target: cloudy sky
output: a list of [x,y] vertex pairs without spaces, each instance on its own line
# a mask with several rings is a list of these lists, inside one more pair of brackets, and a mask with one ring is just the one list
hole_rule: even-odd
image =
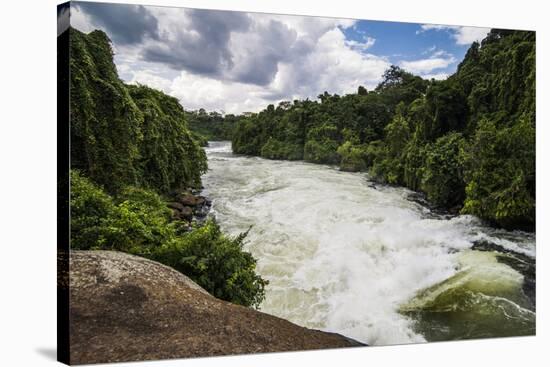
[[[227,113],[256,112],[270,103],[308,97],[312,99],[324,91],[342,94],[354,92],[360,84],[371,90],[379,82],[384,71],[393,64],[425,78],[443,79],[454,71],[472,42],[483,38],[490,29],[484,28],[373,21],[297,16],[293,16],[118,4],[72,2],[70,22],[73,27],[87,33],[95,29],[104,30],[113,42],[115,61],[121,78],[128,83],[142,83],[161,90],[178,98],[186,109],[203,108]],[[66,19],[68,14],[62,12],[58,15]]]

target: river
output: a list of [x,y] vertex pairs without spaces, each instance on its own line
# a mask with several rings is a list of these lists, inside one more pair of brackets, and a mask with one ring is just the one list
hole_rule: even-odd
[[517,335],[533,335],[535,331],[534,282],[535,256],[535,233],[499,230],[485,225],[475,217],[462,215],[453,217],[432,213],[428,208],[409,199],[411,191],[401,188],[375,185],[365,173],[342,172],[333,167],[302,162],[278,161],[234,155],[229,142],[212,142],[206,150],[210,169],[203,177],[204,191],[213,201],[212,212],[224,231],[234,235],[251,228],[245,246],[258,260],[258,272],[270,281],[261,310],[306,327],[336,332],[372,345],[385,345],[431,341]]

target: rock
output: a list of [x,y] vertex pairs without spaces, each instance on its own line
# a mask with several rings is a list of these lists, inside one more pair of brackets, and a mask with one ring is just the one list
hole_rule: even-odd
[[193,216],[193,212],[192,208],[186,206],[182,206],[182,210],[181,210],[179,215],[181,219],[190,220],[191,220]]
[[179,194],[178,201],[185,206],[194,206],[201,205],[205,202],[205,198],[201,196],[197,196],[189,193],[184,193],[180,195]]
[[463,206],[459,204],[448,209],[449,213],[454,216],[456,216],[460,214],[460,210],[461,211]]
[[166,205],[170,208],[173,209],[180,211],[183,210],[184,207],[183,204],[182,204],[178,202],[170,202]]
[[436,219],[450,219],[457,216],[462,207],[459,205],[449,209],[439,206],[434,205],[430,202],[425,194],[420,192],[412,192],[407,195],[407,200],[414,202],[428,210],[423,213],[423,218]]
[[210,206],[207,206],[205,203],[204,205],[198,206],[194,208],[193,212],[195,216],[200,217],[206,217],[210,209]]
[[105,363],[127,361],[253,353],[289,351],[359,346],[363,344],[337,334],[308,329],[264,313],[216,299],[184,275],[164,265],[142,258],[118,252],[104,251],[70,251],[70,364]]
[[188,188],[187,190],[172,194],[175,201],[169,202],[166,205],[174,210],[172,217],[175,220],[192,221],[196,220],[197,223],[203,223],[206,219],[212,204],[211,200],[203,196],[199,195],[197,190]]
[[486,240],[478,240],[473,242],[471,250],[495,252],[497,253],[497,261],[504,263],[520,273],[524,276],[522,287],[524,294],[529,300],[533,308],[536,309],[536,260],[524,254],[507,249],[500,245]]
[[180,218],[180,211],[175,209],[172,209],[172,220],[179,220]]

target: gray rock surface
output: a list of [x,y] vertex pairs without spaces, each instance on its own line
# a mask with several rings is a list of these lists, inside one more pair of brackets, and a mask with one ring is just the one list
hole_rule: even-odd
[[359,346],[363,344],[337,334],[308,329],[264,313],[216,299],[184,275],[164,265],[139,257],[113,251],[72,251],[70,255],[70,318],[71,364],[80,364],[190,357],[199,357],[220,355],[288,351]]

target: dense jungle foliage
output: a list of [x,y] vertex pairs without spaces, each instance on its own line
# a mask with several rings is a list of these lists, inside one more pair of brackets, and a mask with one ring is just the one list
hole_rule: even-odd
[[228,114],[223,115],[215,111],[207,112],[203,109],[200,109],[196,111],[186,111],[186,119],[189,125],[189,129],[198,135],[204,138],[204,142],[211,141],[226,141],[232,139],[232,132],[235,125],[244,116],[240,115]]
[[141,185],[163,193],[180,188],[200,186],[200,177],[206,170],[206,155],[190,132],[185,121],[183,109],[177,100],[163,93],[144,86],[126,86],[119,78],[113,60],[113,53],[107,35],[101,31],[93,31],[87,35],[71,28],[70,41],[71,55],[70,59],[71,77],[71,167],[80,170],[111,193],[115,193],[126,185]]
[[176,99],[156,90],[140,85],[125,85],[119,78],[113,60],[113,52],[107,35],[100,30],[85,34],[69,28],[70,41],[71,133],[71,193],[70,197],[71,219],[71,249],[101,249],[122,251],[152,259],[172,267],[188,276],[216,297],[246,306],[259,306],[264,297],[264,287],[268,283],[255,273],[256,261],[249,252],[242,251],[246,233],[234,238],[224,235],[213,219],[189,231],[186,223],[172,218],[171,211],[166,205],[166,195],[174,191],[191,187],[200,188],[202,175],[207,169],[206,156],[196,135],[188,129],[185,111]]
[[535,229],[535,32],[494,30],[481,42],[472,44],[454,75],[443,81],[424,80],[395,66],[386,71],[380,84],[371,92],[360,86],[356,94],[341,96],[325,92],[318,97],[318,101],[304,100],[282,102],[276,107],[270,104],[265,110],[239,120],[231,136],[234,153],[256,155],[272,159],[305,160],[310,162],[340,165],[341,170],[354,171],[367,170],[376,178],[386,183],[400,185],[423,192],[434,205],[481,217],[496,225],[511,228]]

